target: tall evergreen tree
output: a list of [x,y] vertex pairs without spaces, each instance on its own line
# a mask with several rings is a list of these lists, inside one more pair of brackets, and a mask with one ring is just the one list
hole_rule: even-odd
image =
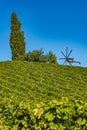
[[20,60],[18,59],[22,60],[24,55],[25,55],[25,47],[24,36],[24,32],[20,30],[21,24],[16,15],[16,13],[12,13],[11,20],[11,28],[10,41],[10,45],[12,53],[12,60]]

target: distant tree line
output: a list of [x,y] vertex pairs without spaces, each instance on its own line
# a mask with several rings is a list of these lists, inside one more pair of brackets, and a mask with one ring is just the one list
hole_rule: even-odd
[[45,55],[42,49],[38,50],[33,50],[32,52],[30,51],[27,53],[25,53],[25,43],[24,39],[25,40],[24,36],[24,32],[20,30],[21,25],[20,21],[19,21],[15,12],[13,12],[11,16],[11,28],[10,41],[10,45],[12,53],[12,60],[24,60],[33,62],[37,62],[52,63],[57,63],[57,58],[55,54],[54,55],[52,51],[50,51],[46,54]]

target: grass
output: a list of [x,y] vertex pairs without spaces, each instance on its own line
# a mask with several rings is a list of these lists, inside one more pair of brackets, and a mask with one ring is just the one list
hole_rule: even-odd
[[0,62],[0,100],[13,98],[15,102],[24,101],[26,100],[43,101],[54,99],[59,99],[62,97],[67,97],[72,100],[73,99],[78,99],[87,100],[87,68],[70,66],[66,66],[54,64],[39,63],[23,61],[8,61],[4,62]]

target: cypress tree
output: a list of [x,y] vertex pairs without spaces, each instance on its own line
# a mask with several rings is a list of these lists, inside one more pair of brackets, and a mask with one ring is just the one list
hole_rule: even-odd
[[12,60],[20,60],[18,59],[23,60],[23,56],[25,55],[25,47],[24,36],[24,32],[20,30],[21,24],[16,15],[16,13],[12,13],[11,20],[11,28],[10,41],[10,45],[12,53]]

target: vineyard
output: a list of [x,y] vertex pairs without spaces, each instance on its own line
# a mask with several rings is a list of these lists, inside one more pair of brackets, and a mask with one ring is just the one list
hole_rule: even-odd
[[[56,64],[50,64],[33,62],[21,61],[8,61],[4,62],[0,62],[0,130],[51,130],[55,129],[56,130],[86,130],[87,128],[87,74],[87,68],[70,66],[64,66]],[[64,97],[63,99],[61,98]]]
[[9,98],[13,97],[16,102],[27,100],[27,99],[30,100],[42,101],[52,99],[59,99],[63,97],[67,97],[70,99],[80,99],[87,100],[87,68],[76,67],[70,66],[65,66],[54,64],[36,63],[29,62],[23,61],[25,62],[19,61],[20,62],[14,61],[16,62],[10,61],[6,62],[1,62],[0,65],[0,98]]

